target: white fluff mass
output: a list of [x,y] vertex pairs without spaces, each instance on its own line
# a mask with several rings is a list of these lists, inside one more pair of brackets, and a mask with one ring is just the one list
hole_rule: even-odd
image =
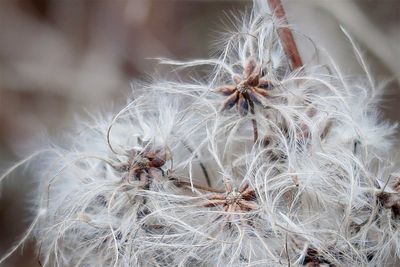
[[[350,37],[356,56],[366,71],[365,79],[356,79],[342,73],[336,64],[305,64],[301,69],[291,70],[277,34],[281,22],[266,12],[266,8],[255,4],[251,12],[235,18],[235,29],[223,33],[215,57],[184,62],[162,59],[160,63],[169,65],[180,75],[179,80],[165,79],[135,86],[131,100],[116,114],[94,116],[92,121],[79,122],[62,144],[50,148],[53,153],[41,157],[37,174],[40,184],[37,205],[41,212],[32,232],[37,242],[40,261],[43,266],[393,266],[400,255],[400,176],[392,159],[396,126],[382,121],[378,108],[382,91],[373,78]],[[257,94],[250,95],[249,87],[239,87],[246,77],[257,89]],[[251,100],[242,100],[235,95],[238,87]],[[233,94],[225,92],[235,87]]]

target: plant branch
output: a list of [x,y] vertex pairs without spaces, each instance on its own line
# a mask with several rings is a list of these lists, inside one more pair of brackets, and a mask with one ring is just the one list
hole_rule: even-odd
[[[254,143],[256,143],[258,139],[258,133],[257,122],[255,118],[252,118],[253,131],[254,137]],[[254,114],[255,116],[254,103],[252,100],[248,99],[249,104],[250,108],[250,112],[253,116]]]
[[174,177],[169,177],[172,182],[178,187],[183,186],[191,187],[192,186],[198,190],[203,191],[207,191],[213,193],[223,193],[226,191],[212,188],[208,186],[205,186],[192,183],[190,181],[182,180],[182,178]]
[[288,59],[290,66],[292,70],[302,67],[302,61],[293,36],[292,32],[288,26],[288,24],[284,9],[281,0],[267,0],[270,8],[272,13],[274,13],[275,17],[282,21],[285,25],[283,27],[279,27],[277,31],[284,51]]
[[[199,163],[200,167],[201,168],[203,173],[206,180],[207,185],[210,186],[211,186],[211,181],[206,168],[204,164],[202,163],[197,154],[194,154],[194,157],[197,159],[199,159]],[[181,140],[180,140],[184,146],[190,153],[194,153],[194,151],[185,141]]]

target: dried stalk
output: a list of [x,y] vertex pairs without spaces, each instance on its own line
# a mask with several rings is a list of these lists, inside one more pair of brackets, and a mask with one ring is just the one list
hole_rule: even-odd
[[267,0],[271,10],[277,18],[283,22],[286,26],[277,28],[278,34],[284,51],[288,59],[290,66],[292,70],[300,68],[303,66],[301,58],[298,50],[292,33],[290,29],[287,25],[288,24],[284,9],[281,0]]
[[[255,118],[253,118],[252,121],[253,129],[254,143],[256,143],[258,139],[258,131],[257,122]],[[249,100],[250,112],[254,117],[255,114],[254,105],[253,101]]]

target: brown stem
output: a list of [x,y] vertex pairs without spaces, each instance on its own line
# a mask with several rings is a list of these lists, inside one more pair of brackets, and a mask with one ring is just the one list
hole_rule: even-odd
[[222,193],[226,192],[224,190],[220,190],[216,189],[206,186],[199,185],[197,184],[193,184],[189,182],[190,181],[174,180],[173,183],[177,186],[186,186],[191,187],[193,185],[193,187],[197,189],[197,190],[206,191],[214,193]]
[[[256,143],[258,139],[258,133],[257,122],[255,118],[253,118],[252,121],[253,129],[254,139],[254,143]],[[250,108],[250,113],[253,115],[255,115],[254,104],[252,100],[248,99],[248,101]]]
[[[206,180],[207,185],[210,186],[211,186],[211,181],[208,174],[207,170],[204,164],[199,160],[199,164],[202,171]],[[181,140],[182,143],[187,150],[191,153],[195,152],[194,151],[185,141]],[[198,157],[196,154],[194,155],[196,159],[200,159]]]
[[292,70],[302,67],[303,64],[292,33],[290,29],[287,25],[288,24],[284,9],[281,0],[267,0],[270,8],[274,15],[286,25],[277,29],[278,33],[283,49],[285,53],[288,58],[289,63]]

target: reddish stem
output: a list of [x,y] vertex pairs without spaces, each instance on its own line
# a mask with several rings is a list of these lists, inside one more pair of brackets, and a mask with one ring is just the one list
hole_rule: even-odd
[[302,61],[298,50],[292,33],[290,29],[287,25],[288,24],[284,9],[281,0],[267,0],[271,10],[277,18],[283,22],[286,26],[278,28],[278,34],[281,41],[282,46],[285,53],[288,58],[290,66],[292,70],[302,67]]

